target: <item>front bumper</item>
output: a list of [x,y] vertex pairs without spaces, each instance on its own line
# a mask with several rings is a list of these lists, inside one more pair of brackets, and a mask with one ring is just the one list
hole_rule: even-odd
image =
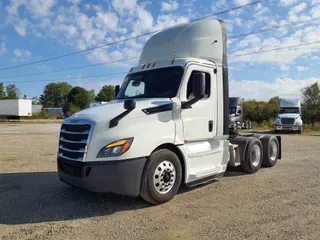
[[124,160],[104,162],[82,162],[66,160],[58,157],[57,162],[58,172],[60,180],[70,185],[84,189],[93,192],[97,192],[112,193],[134,197],[139,196],[142,172],[147,158],[141,158],[129,160]]
[[275,125],[274,130],[279,131],[301,131],[303,128],[303,126],[299,125]]

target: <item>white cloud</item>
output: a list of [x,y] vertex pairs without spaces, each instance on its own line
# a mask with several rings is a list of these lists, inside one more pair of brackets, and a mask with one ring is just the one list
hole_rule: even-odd
[[242,5],[247,4],[251,2],[250,0],[234,0],[234,3],[237,5]]
[[280,69],[283,71],[289,71],[290,70],[290,66],[289,66],[285,64],[280,64]]
[[320,78],[310,78],[301,80],[289,78],[278,78],[273,82],[266,82],[261,80],[257,80],[251,81],[245,80],[241,81],[233,80],[230,81],[230,96],[239,96],[243,97],[247,99],[254,98],[258,100],[269,100],[272,96],[286,97],[291,98],[300,97],[300,90],[308,85],[318,82],[320,85]]
[[13,53],[16,57],[21,58],[30,58],[32,55],[30,51],[28,50],[20,49],[17,49],[13,50]]
[[0,52],[0,56],[6,53],[6,45],[4,41],[1,43]]
[[215,11],[225,6],[227,6],[227,0],[216,0],[218,1],[214,1],[211,6],[211,8],[214,12]]
[[298,0],[280,0],[280,3],[285,6],[289,6],[294,4],[298,2]]
[[307,8],[307,4],[306,3],[302,3],[292,8],[291,11],[297,14],[302,12],[303,11]]
[[74,4],[78,4],[83,0],[67,0],[69,3]]
[[170,0],[166,2],[161,2],[161,10],[159,11],[168,12],[169,12],[177,10],[179,6],[179,3],[175,0]]
[[300,73],[301,72],[305,71],[309,69],[308,67],[298,66],[297,65],[297,69]]
[[113,0],[112,2],[112,6],[116,9],[115,10],[121,13],[125,12],[123,11],[128,11],[132,13],[136,9],[137,5],[137,1],[135,0]]

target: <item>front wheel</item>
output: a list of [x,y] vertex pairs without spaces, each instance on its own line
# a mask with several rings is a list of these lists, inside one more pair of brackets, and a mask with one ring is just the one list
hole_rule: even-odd
[[182,169],[180,161],[176,154],[169,150],[165,149],[161,149],[156,151],[150,155],[143,172],[140,190],[140,196],[146,201],[154,205],[164,203],[169,201],[175,196],[179,189],[181,183],[182,177]]

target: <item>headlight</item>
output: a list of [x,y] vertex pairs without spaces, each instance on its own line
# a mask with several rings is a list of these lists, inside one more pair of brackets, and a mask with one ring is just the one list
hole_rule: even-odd
[[101,158],[110,157],[119,156],[123,154],[128,151],[133,141],[133,138],[127,138],[129,139],[125,139],[114,142],[102,148],[97,155],[97,158]]

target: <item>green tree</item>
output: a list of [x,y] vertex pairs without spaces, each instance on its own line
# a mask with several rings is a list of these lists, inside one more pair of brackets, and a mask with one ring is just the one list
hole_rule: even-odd
[[320,90],[319,86],[317,82],[314,83],[300,90],[303,96],[303,110],[304,118],[307,117],[312,123],[312,127],[314,127],[315,121],[318,116],[320,116]]
[[36,105],[40,104],[40,99],[36,96],[31,99],[32,100],[32,104]]
[[115,87],[112,85],[107,85],[103,86],[99,93],[97,95],[95,99],[97,101],[106,101],[108,102],[114,99],[115,99]]
[[78,107],[81,109],[87,108],[89,106],[90,102],[90,95],[88,91],[81,87],[77,86],[73,88],[72,88],[68,95],[68,102],[73,105]]
[[96,97],[94,89],[88,91],[90,100],[90,102],[95,100],[95,96]]
[[6,86],[6,99],[19,99],[21,94],[20,90],[17,88],[15,84],[10,84]]
[[5,99],[6,96],[5,95],[4,87],[3,83],[0,82],[0,100],[3,99]]
[[44,107],[60,107],[64,104],[67,103],[67,98],[69,93],[72,88],[72,86],[65,82],[60,82],[56,83],[50,83],[46,85],[43,93],[40,97],[40,103],[44,105]]

